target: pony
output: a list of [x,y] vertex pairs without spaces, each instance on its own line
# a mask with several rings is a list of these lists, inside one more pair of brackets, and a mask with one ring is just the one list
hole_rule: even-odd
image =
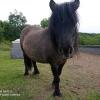
[[32,25],[34,26],[30,25],[26,26],[22,31],[20,37],[20,43],[23,53],[25,67],[25,71],[24,76],[29,75],[29,69],[30,71],[33,65],[34,69],[33,74],[35,75],[40,73],[36,64],[36,62],[44,63],[48,63],[50,64],[53,75],[53,79],[54,78],[52,83],[54,87],[54,91],[53,95],[56,96],[61,96],[61,94],[59,86],[60,81],[60,77],[62,70],[63,67],[67,60],[68,59],[78,52],[78,42],[79,38],[78,31],[78,25],[77,25],[79,21],[78,22],[77,10],[79,6],[80,2],[79,0],[75,0],[70,2],[67,2],[59,4],[56,3],[52,0],[50,0],[49,5],[52,12],[51,16],[49,20],[49,24],[47,28],[41,28],[40,26]]

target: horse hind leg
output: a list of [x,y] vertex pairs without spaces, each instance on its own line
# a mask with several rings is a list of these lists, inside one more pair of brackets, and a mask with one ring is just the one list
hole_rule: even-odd
[[34,75],[39,74],[40,73],[38,69],[35,61],[32,61],[34,69],[33,74]]
[[65,63],[64,61],[63,63],[59,65],[58,72],[59,77],[60,76],[62,72],[62,69]]
[[32,62],[30,58],[24,53],[23,54],[24,58],[25,70],[24,76],[30,75],[29,74],[29,70],[31,70],[32,66]]

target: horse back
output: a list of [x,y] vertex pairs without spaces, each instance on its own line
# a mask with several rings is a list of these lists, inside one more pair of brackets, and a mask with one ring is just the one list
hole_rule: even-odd
[[38,30],[42,29],[40,26],[36,25],[27,25],[22,31],[20,35],[20,40],[21,48],[23,48],[23,42],[25,38],[25,36],[26,38],[28,34],[29,35],[31,30],[37,31]]

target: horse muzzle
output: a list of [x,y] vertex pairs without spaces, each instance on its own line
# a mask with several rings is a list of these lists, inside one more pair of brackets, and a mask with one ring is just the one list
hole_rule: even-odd
[[68,58],[72,58],[73,56],[73,47],[68,47],[70,48],[64,48],[63,50],[63,54],[68,60]]

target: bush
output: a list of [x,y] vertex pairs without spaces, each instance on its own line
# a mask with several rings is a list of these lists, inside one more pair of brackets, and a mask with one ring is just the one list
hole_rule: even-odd
[[100,34],[92,34],[84,33],[80,33],[80,45],[100,45]]
[[40,22],[41,27],[45,28],[48,27],[48,20],[49,19],[45,18],[41,21],[41,24]]

